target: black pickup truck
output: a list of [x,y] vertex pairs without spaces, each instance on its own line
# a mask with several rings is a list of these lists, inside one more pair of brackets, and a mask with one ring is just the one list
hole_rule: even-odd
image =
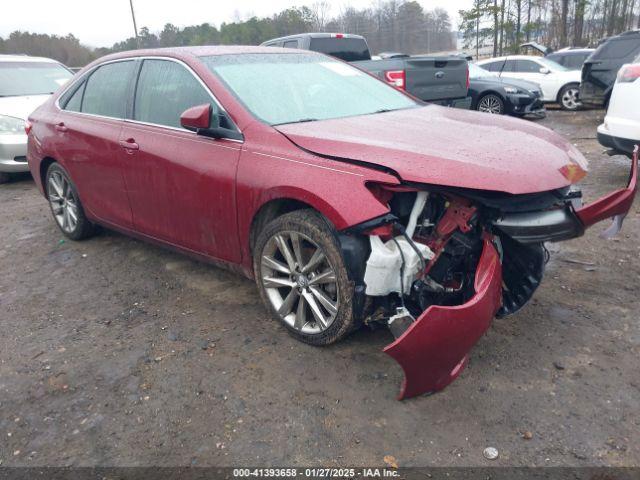
[[262,46],[304,49],[324,53],[348,62],[359,68],[374,74],[388,83],[407,92],[424,101],[462,108],[470,108],[471,99],[468,95],[469,80],[467,60],[460,56],[413,56],[398,54],[379,59],[372,59],[365,37],[357,35],[334,33],[305,33],[263,41]]

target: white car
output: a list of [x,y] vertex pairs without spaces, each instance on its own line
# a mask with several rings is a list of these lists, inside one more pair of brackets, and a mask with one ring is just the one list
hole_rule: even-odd
[[64,66],[52,59],[26,56],[22,55],[0,55],[0,183],[8,182],[10,173],[29,171],[26,156],[27,136],[25,132],[25,121],[30,113],[43,103],[53,93],[73,76],[72,72]]
[[640,144],[640,57],[637,57],[634,64],[627,64],[622,66],[619,71],[613,88],[604,122],[597,129],[598,140],[602,145],[620,153],[631,154],[635,145]]
[[570,70],[559,64],[543,57],[519,55],[514,55],[483,60],[477,62],[478,65],[487,70],[497,73],[500,77],[520,79],[533,82],[539,85],[543,93],[542,101],[548,103],[558,103],[564,110],[577,110],[580,105],[578,97],[581,74],[581,70]]

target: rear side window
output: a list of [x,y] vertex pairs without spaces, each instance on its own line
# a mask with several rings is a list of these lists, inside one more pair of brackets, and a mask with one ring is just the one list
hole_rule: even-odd
[[507,60],[502,70],[504,72],[516,72],[516,60]]
[[96,69],[89,78],[86,83],[81,105],[81,112],[86,113],[116,118],[125,118],[130,82],[135,65],[133,61],[123,61],[104,65]]
[[640,50],[640,36],[636,35],[633,35],[628,37],[619,37],[611,39],[600,46],[593,55],[593,59],[604,60],[610,59],[615,60],[629,58],[630,61]]
[[180,115],[189,108],[207,103],[212,104],[212,98],[196,78],[183,66],[175,62],[166,60],[144,60],[136,88],[133,119],[138,121],[180,128]]
[[355,61],[370,60],[371,58],[369,50],[366,41],[361,38],[349,38],[326,37],[322,38],[310,38],[310,50],[322,53],[350,62]]
[[483,65],[480,66],[486,70],[493,72],[500,72],[505,61],[501,60],[500,61],[496,61],[483,64]]
[[294,48],[294,49],[298,47],[298,41],[296,40],[288,40],[290,41],[285,41],[283,45],[283,48]]

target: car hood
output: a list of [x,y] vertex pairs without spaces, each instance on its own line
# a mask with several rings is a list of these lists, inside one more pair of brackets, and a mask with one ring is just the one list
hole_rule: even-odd
[[6,115],[26,120],[31,113],[51,96],[47,94],[45,95],[16,96],[0,97],[0,115]]
[[587,170],[587,161],[575,147],[551,130],[523,120],[457,109],[429,105],[424,107],[401,110],[391,112],[304,123],[281,125],[276,128],[298,146],[315,154],[381,166],[395,171],[404,181],[521,194],[552,190],[572,184],[571,178],[579,178],[581,170]]

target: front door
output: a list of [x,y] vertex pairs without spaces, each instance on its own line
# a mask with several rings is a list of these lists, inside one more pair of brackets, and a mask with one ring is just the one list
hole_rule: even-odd
[[208,91],[189,69],[179,62],[161,59],[146,59],[142,63],[136,87],[131,120],[126,122],[121,133],[120,141],[126,154],[125,179],[131,204],[135,229],[144,234],[192,251],[232,262],[238,262],[240,258],[236,221],[235,190],[235,177],[241,144],[231,140],[204,137],[180,127],[180,116],[185,109],[209,102],[216,113],[220,110]]

